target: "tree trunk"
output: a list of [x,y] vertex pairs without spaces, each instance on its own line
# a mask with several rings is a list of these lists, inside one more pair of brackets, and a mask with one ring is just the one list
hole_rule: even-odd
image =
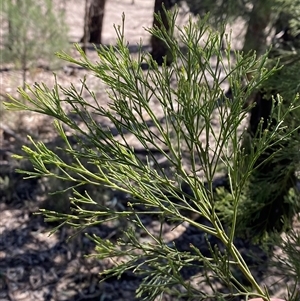
[[[256,0],[254,2],[252,11],[250,17],[244,43],[243,50],[244,54],[252,53],[255,52],[258,58],[266,51],[267,47],[267,38],[269,34],[269,29],[272,21],[271,12],[271,8],[274,0]],[[272,106],[270,105],[271,101],[265,99],[261,96],[262,92],[258,91],[253,97],[250,101],[257,102],[256,107],[253,108],[251,112],[251,116],[249,128],[252,134],[255,135],[261,118],[268,119],[269,119],[271,112]],[[250,80],[251,74],[247,74],[247,76]]]
[[101,37],[103,22],[104,16],[104,12],[106,0],[91,0],[91,3],[89,7],[87,16],[85,17],[84,34],[83,39],[82,37],[81,42],[86,42],[86,41],[90,43],[101,44]]
[[247,32],[246,32],[244,45],[243,48],[244,53],[247,53],[253,51],[257,52],[257,57],[263,54],[267,48],[267,38],[270,33],[270,27],[272,20],[271,8],[273,4],[274,6],[273,0],[256,0],[253,5],[253,7],[248,24]]
[[[158,64],[158,65],[162,65],[163,61],[164,61],[163,57],[167,55],[167,64],[170,64],[172,60],[165,44],[162,40],[154,36],[151,37],[151,42],[152,50],[151,54],[153,58]],[[163,9],[163,3],[164,5],[166,10],[167,10],[171,9],[173,5],[171,0],[155,0],[154,8],[154,12],[153,27],[157,27],[162,28],[162,27],[156,19],[154,14],[160,14],[161,16],[162,21],[163,25],[168,32],[169,29],[169,25],[167,20],[167,16]]]
[[86,53],[88,41],[89,29],[88,23],[89,15],[89,0],[85,0],[85,8],[84,25],[84,34],[81,41],[83,44],[82,48],[84,52],[85,53]]

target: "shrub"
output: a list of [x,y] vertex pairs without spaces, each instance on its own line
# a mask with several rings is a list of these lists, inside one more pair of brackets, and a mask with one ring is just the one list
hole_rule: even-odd
[[[179,28],[181,43],[170,38],[170,34],[163,29],[154,28],[149,31],[167,44],[174,60],[170,68],[164,64],[160,69],[148,53],[140,51],[137,59],[132,58],[121,27],[116,29],[117,37],[117,48],[102,46],[97,50],[99,63],[92,63],[79,46],[75,46],[81,58],[75,59],[64,52],[57,55],[60,59],[79,65],[92,73],[108,86],[109,104],[105,109],[83,79],[81,91],[77,91],[72,84],[68,89],[57,84],[52,90],[42,84],[27,86],[28,92],[18,89],[27,104],[11,98],[12,102],[6,104],[9,108],[33,111],[53,117],[55,130],[65,143],[64,151],[69,157],[68,162],[42,143],[31,140],[32,147],[23,147],[24,157],[32,162],[35,172],[21,171],[31,177],[41,177],[58,178],[69,183],[73,194],[70,200],[73,210],[71,214],[43,211],[46,218],[79,227],[86,227],[124,218],[128,219],[134,227],[125,227],[116,244],[96,236],[90,237],[96,244],[97,257],[101,259],[110,258],[116,263],[112,268],[103,272],[104,276],[120,276],[126,271],[131,270],[142,279],[136,295],[146,300],[153,300],[168,293],[191,300],[202,300],[211,298],[221,300],[236,296],[268,298],[268,292],[257,283],[234,243],[240,201],[253,173],[257,159],[269,147],[289,137],[295,130],[280,126],[288,114],[297,109],[296,98],[284,112],[279,114],[282,102],[278,102],[276,108],[278,125],[270,131],[266,130],[260,138],[256,140],[251,152],[246,153],[242,144],[248,132],[240,126],[252,107],[245,106],[245,100],[276,72],[276,68],[267,68],[267,54],[259,58],[236,52],[232,58],[229,40],[224,54],[219,51],[224,35],[212,29],[205,18],[194,23],[190,22],[183,28]],[[161,231],[154,233],[147,228],[143,219],[145,215],[156,216],[162,226],[167,221],[176,224],[186,222],[207,234],[209,255],[191,244],[188,252],[180,252],[177,247],[166,242]],[[125,210],[115,210],[101,202],[101,196],[97,199],[91,197],[89,191],[80,192],[79,187],[87,184],[97,186],[103,185],[130,195]],[[214,180],[221,165],[227,170],[230,189],[230,218],[226,224],[222,222]],[[198,283],[208,281],[212,290],[211,294],[199,289],[183,278],[182,270],[195,266],[203,268]],[[127,141],[128,134],[134,136],[147,153],[144,161]],[[233,88],[233,102],[224,97],[223,84],[227,80]],[[239,269],[252,287],[246,288],[232,272],[233,268]],[[119,133],[118,140],[110,128],[103,127],[97,118],[106,118]],[[80,147],[74,147],[65,131],[66,127],[71,128]],[[80,117],[84,127],[65,110],[66,104]],[[162,168],[157,159],[158,153],[169,163],[169,169]],[[252,77],[247,83],[247,89],[243,88],[241,78],[251,73]],[[171,32],[175,27],[176,13],[169,16]],[[135,229],[139,229],[147,239],[139,240]],[[209,237],[216,237],[220,243],[215,245],[210,244]],[[141,63],[151,66],[152,70],[142,71]],[[224,285],[226,290],[220,290],[214,280]],[[88,93],[92,100],[87,100],[83,95],[83,91]],[[87,210],[85,205],[94,205],[94,210]],[[157,115],[158,108],[163,113],[163,119]],[[186,185],[190,188],[189,194],[182,189]],[[193,214],[198,214],[202,219],[192,219]],[[222,106],[218,100],[225,98]],[[183,157],[189,163],[183,165]]]
[[23,83],[26,83],[26,72],[31,69],[41,66],[54,68],[59,62],[54,55],[54,52],[59,51],[66,50],[68,46],[67,28],[65,22],[63,13],[60,11],[55,11],[51,0],[4,0],[1,6],[3,27],[5,29],[3,35],[3,46],[1,58],[2,63],[13,63],[17,69],[21,69],[23,73]]

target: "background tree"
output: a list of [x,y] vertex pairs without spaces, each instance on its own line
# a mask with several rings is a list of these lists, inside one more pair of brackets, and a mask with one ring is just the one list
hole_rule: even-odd
[[264,52],[267,47],[267,38],[270,37],[275,29],[277,33],[290,27],[299,26],[299,14],[300,4],[299,0],[265,0],[247,0],[243,1],[227,0],[216,1],[204,0],[185,0],[190,10],[193,14],[203,16],[209,12],[210,14],[210,21],[213,26],[217,27],[225,22],[228,24],[233,24],[236,20],[239,17],[245,20],[246,32],[243,49],[246,52],[251,51],[255,51],[260,54]]
[[1,63],[13,63],[16,68],[20,68],[22,71],[23,84],[26,80],[26,75],[29,70],[38,66],[43,66],[49,68],[55,67],[59,62],[55,57],[54,53],[68,48],[67,28],[62,11],[55,11],[51,0],[3,0],[3,4],[1,7],[3,15],[3,28],[5,28],[3,36],[3,45],[1,59]]
[[[269,63],[275,66],[280,58],[281,70],[264,83],[254,95],[252,100],[255,105],[249,122],[249,131],[251,138],[250,148],[255,147],[256,139],[263,139],[265,130],[272,131],[278,124],[278,112],[276,107],[280,101],[284,102],[282,115],[287,111],[292,101],[300,91],[299,87],[294,79],[300,76],[299,69],[300,65],[299,58],[300,53],[298,31],[300,27],[299,12],[300,1],[286,2],[277,9],[278,1],[257,1],[253,2],[253,7],[250,16],[243,49],[244,52],[254,51],[260,56],[267,48],[267,40],[271,31],[277,33],[272,40],[273,48],[269,54]],[[281,143],[274,147],[269,148],[257,159],[255,171],[250,182],[249,197],[251,201],[247,207],[247,216],[243,214],[241,230],[250,227],[252,236],[256,234],[260,235],[266,231],[282,231],[290,228],[293,218],[299,207],[299,199],[291,202],[288,201],[291,190],[295,189],[297,181],[296,172],[299,168],[299,161],[298,148],[300,143],[298,130],[288,139],[283,139]],[[300,120],[300,114],[291,115],[287,119],[285,126],[291,128],[296,128]],[[288,49],[282,37],[289,40],[290,48]],[[299,7],[293,11],[293,6]],[[277,95],[282,95],[280,100]]]
[[[255,105],[252,109],[248,127],[251,143],[247,135],[244,139],[243,146],[247,145],[245,156],[254,149],[258,139],[263,139],[264,131],[271,130],[278,126],[277,117],[273,116],[274,112],[273,103],[277,103],[277,93],[282,96],[286,111],[290,103],[300,91],[297,82],[293,79],[300,76],[298,69],[299,53],[300,1],[282,0],[268,0],[232,1],[186,0],[192,13],[203,16],[209,11],[211,17],[210,22],[217,28],[224,20],[232,24],[237,17],[242,17],[246,22],[246,31],[244,43],[242,50],[245,54],[254,52],[258,56],[262,55],[268,49],[268,40],[274,46],[269,55],[269,64],[275,66],[280,58],[283,67],[281,71],[255,91],[247,101]],[[247,233],[246,229],[251,229],[250,233],[252,237],[256,235],[260,237],[264,236],[266,232],[281,231],[291,226],[292,219],[299,206],[299,201],[292,203],[287,202],[291,189],[295,188],[297,181],[295,173],[300,163],[296,145],[299,146],[300,142],[297,134],[274,147],[268,148],[257,160],[256,167],[248,187],[248,194],[245,198],[245,206],[240,206],[244,209],[239,218],[241,233]],[[253,74],[248,73],[244,83],[230,83],[230,89],[225,95],[234,101],[241,96],[236,92],[240,89],[240,85],[246,85]],[[300,116],[291,116],[286,126],[293,125],[300,121]]]
[[276,18],[275,16],[272,16],[272,4],[274,4],[274,0],[256,0],[252,2],[253,7],[249,15],[249,19],[246,33],[245,38],[243,49],[244,52],[247,53],[251,51],[255,51],[259,55],[263,54],[266,50],[267,46],[267,39],[270,35],[270,29],[274,26]]
[[87,42],[91,43],[100,44],[102,42],[101,38],[103,23],[105,6],[106,0],[86,0],[86,8],[88,11],[87,10],[85,14],[84,29],[84,35],[81,41],[82,42],[86,45]]
[[[174,6],[174,2],[171,0],[155,0],[154,7],[153,27],[164,28],[168,32],[170,28],[168,19],[165,10],[169,10]],[[154,60],[160,65],[162,65],[163,61],[163,57],[167,56],[167,64],[171,63],[172,59],[169,54],[167,50],[167,46],[163,40],[152,34],[151,39],[151,43],[152,51],[151,53]],[[161,19],[162,23],[160,23],[156,17],[154,16],[159,15]],[[164,5],[165,11],[163,8]]]

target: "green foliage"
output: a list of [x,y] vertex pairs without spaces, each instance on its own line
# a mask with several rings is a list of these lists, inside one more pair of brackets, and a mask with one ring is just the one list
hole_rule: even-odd
[[67,50],[68,46],[67,28],[62,11],[56,11],[51,0],[3,0],[1,5],[2,21],[2,25],[4,29],[3,40],[3,49],[1,49],[1,63],[12,63],[23,71],[24,83],[26,79],[26,70],[36,67],[40,65],[45,66],[55,67],[59,62],[53,54],[57,51]]
[[281,24],[285,24],[285,26],[287,25],[291,28],[291,32],[292,36],[296,37],[300,32],[299,33],[300,25],[300,1],[298,0],[276,0],[275,2],[274,9],[277,9],[280,15],[280,18]]
[[[299,300],[300,296],[299,286],[300,284],[300,246],[300,238],[299,225],[297,228],[293,229],[287,234],[281,237],[277,236],[272,236],[268,243],[280,247],[280,251],[275,254],[272,263],[275,268],[274,270],[276,274],[286,281],[288,285],[288,301],[295,301]],[[299,215],[298,220],[299,222]]]
[[9,186],[9,177],[7,176],[2,177],[4,178],[0,177],[0,189],[3,190],[7,189]]
[[[241,17],[245,20],[248,21],[250,17],[253,7],[262,0],[222,0],[218,1],[202,0],[185,0],[190,10],[194,14],[198,14],[201,16],[203,16],[209,12],[211,16],[210,20],[215,24],[221,24],[225,21],[230,23],[234,22],[236,18]],[[300,22],[299,16],[300,0],[273,0],[269,2],[269,9],[274,16],[274,21],[280,14],[284,14],[285,19],[282,25],[286,26],[290,24],[293,29],[299,28]]]
[[[274,128],[280,126],[283,131],[277,136],[278,140],[276,146],[270,146],[258,160],[250,178],[241,196],[237,217],[237,227],[238,231],[237,235],[249,238],[255,241],[265,239],[274,230],[279,232],[291,229],[293,221],[293,217],[300,209],[299,190],[295,189],[297,180],[294,172],[299,169],[300,162],[299,147],[300,143],[299,130],[300,111],[298,105],[300,88],[299,83],[294,79],[299,77],[300,64],[298,54],[284,56],[279,62],[284,65],[273,75],[268,78],[261,86],[260,90],[264,93],[264,102],[273,102],[274,104],[267,129],[262,133],[254,137],[248,134],[244,135],[243,146],[247,156],[256,146],[257,140],[260,143],[267,131],[272,132]],[[217,191],[217,206],[222,215],[223,220],[230,223],[234,209],[234,203],[230,191],[220,187]],[[269,66],[275,65],[277,58],[269,60]],[[290,130],[290,135],[286,136],[286,129]]]
[[230,22],[234,21],[238,17],[242,17],[248,19],[251,11],[251,5],[249,6],[253,1],[249,0],[244,1],[228,0],[217,1],[203,0],[185,0],[190,10],[193,14],[203,16],[209,12],[211,16],[210,21],[214,24],[221,24],[225,21]]
[[[126,218],[134,224],[135,228],[125,227],[117,243],[94,236],[90,238],[96,243],[98,259],[116,258],[115,266],[102,273],[108,276],[116,275],[120,277],[125,271],[130,270],[143,278],[136,294],[144,300],[153,300],[168,293],[178,297],[184,296],[188,300],[221,300],[237,296],[247,298],[252,295],[268,299],[268,292],[259,286],[234,243],[241,201],[244,192],[248,187],[257,159],[270,147],[289,137],[294,131],[281,126],[287,116],[298,108],[297,97],[283,114],[278,114],[278,126],[270,131],[265,131],[261,139],[256,139],[253,151],[246,155],[241,143],[246,132],[240,133],[240,125],[252,107],[245,108],[245,100],[276,72],[276,68],[266,69],[267,55],[257,58],[253,55],[243,56],[237,51],[232,58],[229,43],[224,55],[219,50],[224,36],[210,28],[206,18],[195,23],[190,22],[183,28],[177,28],[186,53],[181,51],[181,44],[164,31],[157,28],[148,30],[167,44],[174,60],[170,67],[164,65],[160,69],[148,53],[140,51],[137,59],[132,58],[121,27],[116,30],[118,38],[116,48],[103,46],[96,50],[99,57],[99,63],[92,63],[77,44],[76,48],[81,58],[77,60],[65,53],[57,54],[60,58],[84,68],[110,87],[107,91],[110,101],[108,108],[102,107],[94,92],[89,89],[84,79],[79,92],[73,85],[67,88],[56,84],[52,90],[41,83],[18,91],[27,104],[12,98],[7,108],[33,111],[53,117],[55,129],[64,142],[64,150],[68,160],[46,147],[45,143],[32,141],[32,147],[23,146],[24,156],[34,165],[34,171],[19,171],[31,177],[46,177],[67,182],[73,194],[70,200],[73,210],[70,214],[42,211],[46,218],[77,227],[85,227]],[[211,256],[204,255],[200,249],[190,244],[190,251],[183,252],[165,242],[162,231],[154,233],[148,229],[142,217],[155,213],[162,226],[166,220],[175,224],[186,222],[209,235],[218,238],[223,247],[209,245]],[[212,183],[221,164],[226,167],[229,178],[232,212],[226,226],[217,207],[217,195]],[[88,188],[83,192],[79,189],[86,184],[97,187],[103,185],[130,195],[131,199],[123,210],[117,210],[99,202],[96,195],[92,197]],[[181,269],[195,266],[202,267],[199,283],[207,280],[214,293],[209,294],[183,278]],[[144,161],[139,157],[127,140],[128,134],[134,136],[148,153]],[[228,80],[233,88],[234,102],[227,99],[221,107],[218,101],[223,95],[222,83]],[[103,126],[93,116],[109,120],[119,133],[119,140],[115,137],[109,128]],[[251,286],[248,290],[232,272],[232,267],[239,270]],[[171,172],[161,167],[157,161],[155,153],[160,153],[169,164]],[[64,129],[69,127],[81,147],[73,146]],[[86,125],[80,125],[65,109],[66,103]],[[247,90],[242,88],[241,78],[249,73],[254,75],[247,83]],[[192,191],[190,195],[184,194],[179,183],[187,183]],[[169,15],[170,31],[174,30],[176,15]],[[187,212],[199,214],[204,222],[192,219]],[[141,241],[137,238],[135,229],[142,231],[146,239]],[[143,62],[153,68],[144,72],[141,68]],[[213,280],[226,286],[226,290],[222,292]],[[160,110],[165,118],[159,119],[156,110]],[[188,163],[184,166],[182,158],[187,154]],[[88,94],[92,99],[86,100],[83,93]],[[86,205],[94,206],[93,210],[86,209]],[[281,101],[277,106],[278,111],[283,106]],[[213,124],[217,118],[219,125]],[[199,41],[204,41],[203,45],[199,45]]]
[[209,12],[211,17],[210,22],[214,27],[219,28],[223,23],[232,24],[239,18],[240,26],[244,20],[244,26],[246,31],[243,49],[246,53],[250,51],[255,51],[260,55],[265,52],[269,43],[268,40],[275,33],[275,39],[272,39],[273,46],[277,44],[277,38],[280,38],[280,49],[283,46],[282,41],[285,43],[284,47],[290,51],[295,51],[295,47],[299,49],[300,35],[299,36],[300,22],[299,15],[300,4],[300,0],[222,0],[218,1],[202,0],[186,0],[191,12],[203,16]]

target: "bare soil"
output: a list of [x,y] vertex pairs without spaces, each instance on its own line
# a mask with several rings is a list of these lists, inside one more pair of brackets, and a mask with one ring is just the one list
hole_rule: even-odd
[[[113,264],[109,260],[100,261],[93,257],[87,258],[83,255],[94,253],[94,244],[81,233],[68,241],[68,237],[75,232],[66,227],[49,236],[54,225],[45,222],[42,216],[33,214],[40,208],[48,208],[62,211],[67,210],[68,202],[61,196],[49,197],[47,193],[54,184],[41,180],[24,180],[21,175],[14,171],[21,164],[10,157],[12,153],[21,153],[21,146],[28,144],[27,134],[54,147],[60,144],[53,130],[52,120],[44,116],[26,112],[6,112],[0,111],[0,229],[1,236],[0,245],[0,301],[39,301],[71,301],[88,300],[115,301],[135,300],[134,293],[141,280],[136,276],[127,274],[120,279],[113,278],[101,283],[99,273]],[[144,45],[149,48],[149,34],[143,29],[152,25],[154,0],[135,0],[134,4],[129,0],[107,0],[103,33],[103,44],[114,45],[116,37],[113,24],[121,25],[121,13],[125,12],[125,34],[133,52],[137,43],[142,39]],[[79,88],[81,79],[86,75],[88,84],[105,106],[108,101],[104,86],[98,79],[82,70],[68,65],[56,71],[59,83],[63,86],[68,86],[72,83]],[[198,246],[204,245],[204,236],[195,229],[185,224],[175,228],[171,225],[166,224],[163,229],[166,241],[173,242],[188,251],[190,242]],[[66,0],[67,19],[70,29],[70,42],[79,42],[83,34],[84,1]],[[16,88],[22,84],[20,71],[10,68],[0,72],[1,83],[0,90],[1,104],[7,92],[17,96]],[[283,297],[284,287],[273,274],[272,270],[267,264],[262,266],[255,273],[261,283],[271,288],[275,296]],[[40,68],[28,72],[28,83],[43,82],[51,87],[54,83],[53,72]],[[110,226],[93,227],[87,230],[89,234],[96,234],[103,238],[116,238],[122,225],[115,224]],[[244,255],[252,250],[258,257],[267,262],[266,254],[259,248],[242,241],[238,242],[241,251]],[[239,21],[233,29],[234,48],[241,48],[243,34],[243,23]],[[124,196],[110,192],[105,192],[106,198],[124,202]],[[154,232],[159,230],[159,221],[149,220],[148,225]],[[183,7],[179,20],[183,24],[189,18]],[[199,274],[200,270],[186,271],[186,279]],[[91,60],[97,60],[96,52],[91,49],[86,53]],[[208,286],[196,284],[201,289],[208,290]],[[165,300],[179,300],[166,295]],[[31,168],[25,161],[21,167]],[[134,137],[128,137],[134,145]],[[163,112],[157,112],[160,116]]]

